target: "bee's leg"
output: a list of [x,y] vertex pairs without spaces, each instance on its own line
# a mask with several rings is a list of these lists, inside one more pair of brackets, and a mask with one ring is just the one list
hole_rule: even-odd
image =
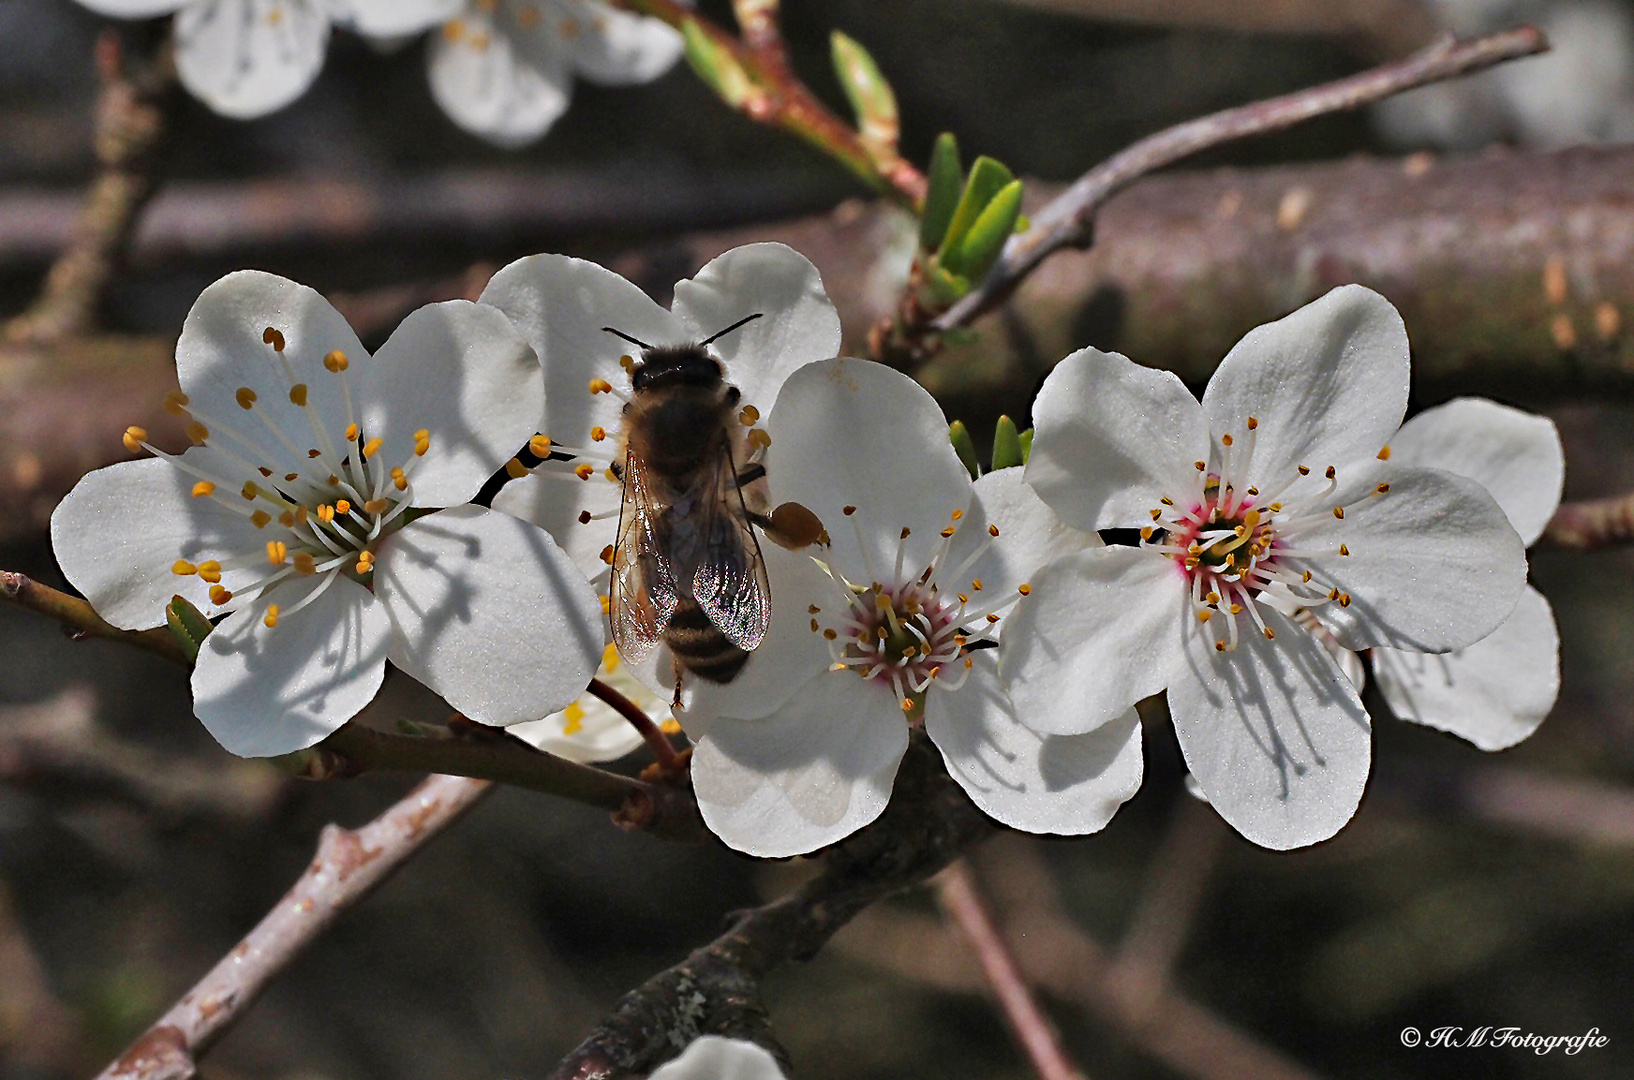
[[623,461],[616,459],[610,463],[609,468],[617,480],[622,483],[623,479],[624,467]]
[[671,705],[672,709],[679,709],[681,705],[681,695],[684,670],[680,662],[672,657],[672,665],[674,677],[674,687]]
[[767,472],[761,463],[752,463],[744,468],[736,477],[737,485],[741,488],[765,477]]

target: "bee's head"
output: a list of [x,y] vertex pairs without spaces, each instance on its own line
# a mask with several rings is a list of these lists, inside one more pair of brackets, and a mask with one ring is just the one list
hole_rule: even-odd
[[718,386],[724,379],[725,372],[720,362],[709,355],[706,346],[747,323],[761,317],[759,312],[741,319],[706,339],[693,344],[652,346],[612,327],[602,329],[642,348],[641,358],[630,369],[631,385],[636,390],[677,386]]
[[630,369],[631,385],[636,390],[680,386],[708,387],[718,385],[723,381],[724,373],[721,364],[707,353],[701,344],[645,347],[640,358]]

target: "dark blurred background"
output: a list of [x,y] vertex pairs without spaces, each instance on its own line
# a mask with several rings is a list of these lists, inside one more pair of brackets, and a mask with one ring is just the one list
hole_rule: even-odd
[[[1634,559],[1614,553],[1534,555],[1534,580],[1554,605],[1562,628],[1564,689],[1554,714],[1528,743],[1496,757],[1392,718],[1378,701],[1373,785],[1355,821],[1333,841],[1288,855],[1254,849],[1184,792],[1179,753],[1165,722],[1147,725],[1147,785],[1101,835],[1075,841],[1003,836],[975,860],[1040,971],[1050,1012],[1090,1078],[1245,1077],[1207,1047],[1218,1029],[1186,1024],[1203,1049],[1187,1067],[1154,1048],[1162,1022],[1135,1006],[1141,974],[1165,970],[1188,1005],[1318,1077],[1608,1078],[1634,1075],[1634,664]],[[148,244],[107,295],[106,329],[172,338],[199,290],[229,269],[260,267],[352,299],[455,290],[517,256],[548,249],[609,261],[659,294],[696,267],[683,237],[821,213],[869,194],[813,150],[726,111],[683,66],[649,87],[614,90],[578,83],[573,107],[542,142],[518,152],[494,150],[448,123],[427,93],[421,41],[385,54],[338,32],[316,87],[268,119],[233,123],[181,98],[163,166],[168,190],[202,197],[235,182],[331,181],[411,194],[463,182],[460,214],[404,209],[385,225]],[[408,789],[407,777],[305,784],[223,753],[191,717],[185,675],[145,656],[97,642],[72,643],[48,621],[0,606],[0,1080],[82,1077],[101,1067],[238,940],[306,866],[323,823],[361,824]],[[1335,78],[1419,46],[1441,25],[1468,31],[1534,18],[1578,51],[1210,153],[1188,169],[1478,149],[1495,140],[1537,150],[1634,133],[1634,8],[1627,4],[1288,0],[1206,5],[1177,0],[788,0],[784,19],[796,66],[837,109],[844,105],[827,65],[827,32],[838,27],[872,50],[901,99],[904,154],[920,163],[942,129],[1027,176],[1063,182],[1135,138],[1204,112]],[[362,1080],[541,1075],[629,988],[721,931],[725,914],[786,889],[803,869],[618,832],[602,814],[526,792],[494,795],[326,936],[205,1059],[206,1077]],[[775,975],[771,1012],[802,1077],[1027,1077],[969,961],[925,889],[876,907],[815,960]],[[93,42],[106,23],[68,0],[0,0],[0,315],[25,308],[92,168]],[[1544,403],[1567,440],[1569,499],[1634,489],[1634,432],[1624,400],[1558,395]],[[1512,1026],[1547,1036],[1603,1031],[1611,1044],[1579,1053],[1403,1048],[1403,1026]],[[38,516],[0,529],[0,565],[61,585]],[[440,720],[443,710],[411,681],[393,677],[376,714]],[[1031,375],[973,407],[982,426],[1003,406],[1025,415]],[[484,200],[507,177],[534,192],[526,213]],[[1127,961],[1101,973],[1091,948]]]

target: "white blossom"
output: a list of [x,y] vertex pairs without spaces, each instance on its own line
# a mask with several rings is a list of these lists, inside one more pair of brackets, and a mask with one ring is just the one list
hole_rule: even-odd
[[709,350],[724,365],[726,381],[742,392],[740,419],[749,425],[751,445],[763,442],[755,427],[762,411],[769,411],[784,380],[801,365],[834,356],[840,346],[840,321],[814,266],[796,251],[781,244],[763,243],[734,248],[711,261],[692,278],[675,284],[673,309],[666,310],[621,276],[594,263],[552,254],[529,256],[498,271],[480,298],[505,312],[540,356],[549,392],[540,448],[558,456],[504,487],[493,506],[548,529],[588,575],[605,585],[608,570],[602,554],[614,542],[622,488],[607,470],[621,451],[618,442],[622,411],[631,391],[628,369],[634,346],[602,328],[610,326],[654,346],[700,342],[751,313],[762,316],[714,342]]
[[681,1054],[652,1073],[649,1080],[781,1080],[784,1076],[775,1059],[768,1051],[751,1042],[714,1035],[704,1035],[691,1042]]
[[1044,732],[1092,731],[1144,697],[1165,689],[1185,762],[1214,806],[1242,835],[1266,847],[1291,848],[1328,838],[1353,815],[1370,769],[1370,723],[1355,690],[1321,642],[1295,620],[1308,611],[1347,649],[1384,645],[1439,653],[1471,644],[1499,626],[1515,606],[1526,576],[1522,544],[1490,494],[1466,477],[1396,462],[1386,445],[1405,412],[1409,379],[1408,343],[1401,319],[1385,299],[1360,286],[1344,286],[1286,317],[1251,331],[1222,361],[1199,404],[1176,377],[1094,349],[1079,350],[1052,371],[1035,404],[1036,433],[1026,478],[1062,520],[1080,529],[1139,528],[1142,543],[1079,552],[1043,570],[1009,628],[1001,673],[1021,716]]
[[428,57],[428,73],[433,96],[450,118],[463,128],[503,147],[521,146],[543,136],[569,105],[575,75],[609,86],[648,82],[664,74],[682,54],[681,34],[659,20],[628,12],[597,0],[467,0],[458,15],[444,23],[441,33],[433,36]]
[[691,771],[703,819],[728,845],[762,857],[798,854],[832,843],[873,820],[885,808],[912,724],[921,721],[951,773],[981,809],[1008,825],[1040,833],[1084,833],[1098,830],[1139,786],[1142,770],[1139,726],[1132,710],[1088,735],[1038,735],[997,683],[1000,627],[1037,568],[1051,557],[1099,543],[1093,536],[1065,528],[1010,468],[972,482],[949,444],[946,420],[930,395],[907,377],[876,363],[839,358],[803,367],[786,381],[768,422],[767,471],[772,503],[799,502],[824,521],[832,546],[806,554],[763,544],[773,595],[771,627],[739,677],[726,685],[693,681],[680,720],[697,743]]
[[174,13],[177,73],[185,88],[217,113],[237,119],[249,119],[269,114],[293,102],[307,90],[322,68],[332,24],[345,25],[372,36],[402,35],[420,31],[443,21],[457,10],[462,0],[78,0],[85,6],[104,15],[135,19]]
[[[1504,749],[1531,735],[1552,708],[1559,691],[1559,638],[1553,615],[1543,595],[1528,585],[1510,617],[1492,633],[1466,648],[1438,656],[1382,647],[1371,649],[1370,660],[1379,689],[1397,716],[1456,734],[1484,750]],[[1483,399],[1465,398],[1428,410],[1411,419],[1391,441],[1393,460],[1406,464],[1433,465],[1475,480],[1492,494],[1525,544],[1531,545],[1542,532],[1559,503],[1564,477],[1564,456],[1557,430],[1550,420]]]
[[[626,718],[600,698],[588,691],[564,709],[540,720],[513,725],[507,731],[539,749],[573,761],[588,763],[612,761],[632,752],[643,743],[643,736]],[[614,646],[607,645],[596,677],[629,700],[646,714],[666,733],[679,731],[680,727],[670,715],[667,697],[644,685],[621,660]]]
[[158,626],[174,593],[221,621],[200,649],[192,680],[195,712],[224,747],[243,756],[274,755],[313,745],[373,699],[388,659],[478,722],[501,725],[536,719],[569,704],[588,683],[604,641],[596,595],[545,531],[468,502],[534,430],[543,412],[542,376],[532,351],[498,310],[458,300],[419,308],[372,357],[339,313],[314,291],[273,275],[243,270],[208,287],[189,313],[176,348],[179,382],[166,407],[185,419],[193,447],[177,456],[156,449],[141,428],[127,430],[126,445],[156,455],[91,472],[52,515],[52,542],[65,573],[105,619],[126,630]]

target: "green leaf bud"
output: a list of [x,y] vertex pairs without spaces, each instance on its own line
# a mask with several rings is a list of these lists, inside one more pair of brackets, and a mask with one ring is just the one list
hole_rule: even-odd
[[765,96],[752,77],[740,64],[729,48],[712,38],[696,19],[688,19],[681,25],[686,58],[699,77],[727,103],[735,108],[746,110],[751,102]]
[[204,639],[214,628],[207,618],[187,600],[176,594],[165,610],[167,626],[180,644],[190,661],[196,661],[198,651]]
[[981,213],[960,242],[955,262],[958,271],[972,280],[980,279],[999,256],[1005,243],[1013,233],[1015,221],[1019,216],[1022,198],[1022,182],[1013,181],[997,193]]
[[956,139],[952,133],[943,132],[937,139],[932,152],[927,176],[928,186],[921,219],[920,246],[924,251],[936,251],[941,244],[959,201],[963,180]]
[[1014,181],[1014,177],[1006,167],[994,159],[982,155],[975,161],[958,204],[943,238],[938,253],[941,262],[952,273],[968,274],[967,268],[959,261],[958,251],[966,235],[995,196]]
[[1001,415],[996,425],[994,437],[992,459],[992,469],[997,470],[1023,464],[1024,460],[1017,427],[1007,415]]
[[867,50],[855,40],[837,30],[831,33],[831,52],[834,68],[856,117],[859,137],[872,153],[883,157],[895,157],[900,130],[897,101],[890,85]]
[[963,421],[955,420],[949,426],[950,439],[958,457],[973,479],[979,477],[979,468],[976,447]]

